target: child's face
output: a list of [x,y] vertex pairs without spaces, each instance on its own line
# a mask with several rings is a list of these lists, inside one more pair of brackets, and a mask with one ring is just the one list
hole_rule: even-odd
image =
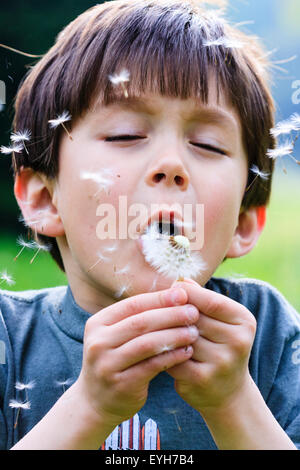
[[[237,112],[223,99],[218,104],[215,95],[211,93],[208,106],[198,103],[193,99],[183,100],[148,94],[135,101],[127,100],[105,107],[98,107],[90,111],[76,123],[72,131],[73,141],[64,132],[60,148],[59,162],[60,166],[54,200],[63,223],[66,236],[57,237],[57,241],[63,257],[70,285],[83,282],[88,291],[105,292],[108,299],[123,286],[128,286],[130,295],[150,290],[156,279],[156,289],[169,287],[172,281],[159,277],[144,260],[139,241],[127,235],[125,224],[138,217],[137,211],[127,218],[119,223],[120,201],[129,213],[134,204],[140,204],[149,210],[140,217],[145,222],[151,214],[151,204],[179,204],[183,211],[184,205],[203,205],[204,209],[204,240],[201,254],[208,267],[198,281],[204,285],[227,254],[238,223],[241,204],[246,187],[248,170],[247,159],[243,146],[241,127]],[[117,239],[100,240],[101,226],[97,224],[107,216],[109,210],[111,215],[111,230],[115,225]],[[109,141],[112,136],[133,136],[124,140]],[[91,173],[102,179],[99,185],[89,177]],[[98,251],[106,258],[95,265],[98,259]],[[123,239],[118,240],[120,228],[124,231]],[[116,251],[105,251],[110,247],[115,247]],[[112,215],[115,208],[116,220]]]

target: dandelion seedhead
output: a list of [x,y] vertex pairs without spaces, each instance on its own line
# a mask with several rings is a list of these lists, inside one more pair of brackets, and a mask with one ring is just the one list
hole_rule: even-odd
[[121,86],[123,90],[125,98],[128,98],[128,92],[126,87],[125,84],[127,82],[130,80],[130,74],[128,70],[127,69],[123,69],[119,74],[109,75],[109,79],[111,83],[115,86]]
[[74,140],[66,127],[64,123],[70,121],[72,118],[68,111],[64,111],[54,119],[49,120],[48,123],[49,123],[51,128],[55,129],[56,128],[60,125],[62,125],[62,126],[66,132],[70,140]]
[[161,274],[174,280],[182,280],[186,277],[192,278],[197,276],[207,267],[199,253],[192,253],[188,238],[182,235],[170,235],[167,233],[160,233],[158,227],[158,223],[153,223],[147,228],[146,232],[142,235],[143,249],[143,253],[147,262]]

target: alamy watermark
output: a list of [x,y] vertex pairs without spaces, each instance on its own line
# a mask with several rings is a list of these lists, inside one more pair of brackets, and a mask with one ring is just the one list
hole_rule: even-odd
[[292,93],[292,103],[298,105],[296,104],[300,104],[300,80],[296,80],[292,82],[292,89],[295,89],[296,91]]
[[[127,195],[119,196],[118,208],[114,205],[107,203],[100,204],[96,210],[96,215],[102,218],[96,225],[96,232],[97,238],[103,240],[108,239],[113,240],[130,239],[137,240],[141,234],[141,230],[145,229],[152,223],[160,221],[164,223],[164,229],[169,224],[175,234],[184,234],[189,240],[191,250],[200,250],[204,244],[204,204],[182,204],[177,203],[169,204],[164,203],[162,204],[154,203],[149,206],[140,203],[136,203],[128,205]],[[162,214],[160,219],[158,214]]]
[[5,82],[1,80],[0,81],[0,112],[6,103],[6,89]]
[[5,364],[6,362],[6,358],[5,351],[6,353],[5,345],[4,341],[0,340],[0,364]]

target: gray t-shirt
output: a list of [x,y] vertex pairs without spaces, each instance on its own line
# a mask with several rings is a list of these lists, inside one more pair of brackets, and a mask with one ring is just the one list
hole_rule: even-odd
[[[81,370],[84,326],[90,314],[77,305],[69,286],[62,286],[53,288],[16,292],[0,290],[0,449],[9,449],[38,423],[64,392],[77,378]],[[257,319],[257,331],[249,363],[250,372],[268,406],[277,420],[300,450],[300,316],[280,293],[268,284],[251,279],[231,280],[213,278],[206,284],[207,288],[228,296],[247,307]],[[149,449],[176,450],[217,449],[202,416],[177,395],[174,389],[174,380],[164,371],[151,381],[147,402],[137,414],[116,428],[104,443],[99,442],[99,449]]]

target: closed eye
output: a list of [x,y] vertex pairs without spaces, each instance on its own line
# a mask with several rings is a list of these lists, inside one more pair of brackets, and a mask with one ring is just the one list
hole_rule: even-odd
[[227,153],[221,149],[218,148],[210,145],[208,144],[203,144],[191,142],[193,146],[199,147],[212,152],[218,153],[222,155],[227,155]]
[[139,139],[143,139],[146,137],[135,135],[115,135],[117,136],[112,136],[105,138],[105,141],[110,142],[125,141],[125,142],[127,141]]

